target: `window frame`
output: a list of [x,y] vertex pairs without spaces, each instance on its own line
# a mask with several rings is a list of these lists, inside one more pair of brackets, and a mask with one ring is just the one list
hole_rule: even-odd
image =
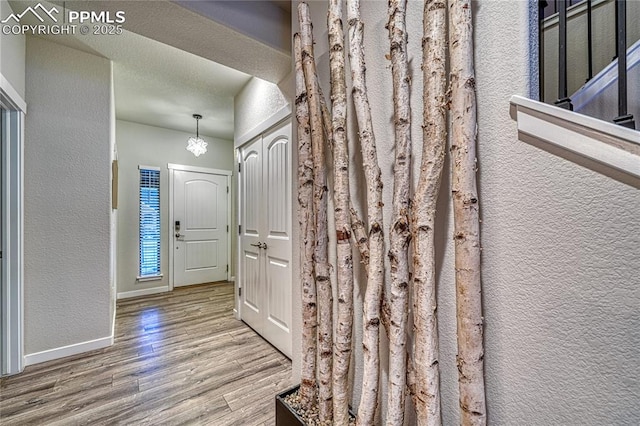
[[[138,167],[138,253],[137,281],[140,282],[162,279],[162,251],[161,222],[162,218],[161,201],[161,171],[160,167],[140,165]],[[142,191],[143,189],[142,172],[157,172],[157,207],[158,211],[157,220],[157,268],[153,273],[145,274],[142,273],[143,266],[142,249],[143,233],[142,214],[143,196]],[[150,185],[146,188],[152,188]]]

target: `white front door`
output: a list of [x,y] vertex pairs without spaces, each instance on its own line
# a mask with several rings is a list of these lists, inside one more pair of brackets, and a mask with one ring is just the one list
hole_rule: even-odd
[[228,269],[228,177],[224,175],[212,174],[189,171],[175,170],[173,174],[173,194],[174,282],[174,286],[181,286],[226,280]]
[[240,175],[241,247],[240,265],[242,282],[241,311],[242,319],[287,356],[291,356],[292,349],[291,332],[291,305],[292,301],[291,252],[291,125],[288,123],[251,141],[240,150],[242,171]]

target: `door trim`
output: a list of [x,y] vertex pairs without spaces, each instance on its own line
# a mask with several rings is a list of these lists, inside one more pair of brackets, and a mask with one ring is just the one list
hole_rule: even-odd
[[228,176],[232,175],[232,171],[228,170],[217,169],[201,167],[168,163],[167,166],[170,171],[173,170],[204,173],[207,174],[224,175]]
[[236,185],[236,227],[232,231],[237,238],[236,251],[236,263],[234,266],[235,273],[234,290],[234,310],[233,310],[235,319],[240,321],[242,319],[241,312],[241,299],[240,294],[242,285],[241,284],[243,278],[240,265],[240,257],[242,253],[241,240],[241,202],[242,190],[241,186],[242,172],[241,168],[242,158],[242,146],[235,148],[236,160],[236,168],[237,172]]
[[[231,228],[232,219],[231,181],[232,171],[228,170],[217,169],[168,163],[167,167],[169,171],[169,196],[168,200],[169,208],[168,236],[169,246],[169,274],[168,285],[169,291],[174,291],[174,258],[173,254],[175,250],[175,239],[173,238],[174,226],[174,171],[183,171],[226,176],[227,185],[229,189],[227,193],[227,221],[229,228],[227,243],[228,262],[231,266],[231,238],[233,230]],[[227,271],[227,282],[230,278],[230,267]]]
[[13,87],[7,79],[0,72],[0,104],[3,109],[13,111],[19,111],[25,114],[27,113],[27,104]]
[[2,140],[2,189],[0,193],[2,208],[2,248],[3,253],[2,264],[2,273],[0,279],[0,302],[1,306],[0,333],[2,339],[0,358],[0,375],[18,374],[24,367],[24,330],[23,259],[23,186],[24,163],[23,158],[24,120],[27,104],[0,72],[0,103],[2,119],[5,124]]

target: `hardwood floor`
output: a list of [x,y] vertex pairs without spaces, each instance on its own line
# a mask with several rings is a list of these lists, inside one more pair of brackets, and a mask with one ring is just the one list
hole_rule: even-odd
[[274,421],[274,395],[291,386],[291,362],[242,323],[233,318],[233,284],[223,283],[180,288],[171,293],[118,301],[115,343],[111,347],[75,356],[27,367],[22,374],[0,379],[0,422],[3,426],[16,425],[116,425],[167,425],[190,424],[215,425],[272,425]]

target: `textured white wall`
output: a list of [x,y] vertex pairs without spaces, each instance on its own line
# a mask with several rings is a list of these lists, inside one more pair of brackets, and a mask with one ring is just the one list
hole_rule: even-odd
[[[3,34],[0,30],[0,72],[9,82],[21,97],[24,99],[25,95],[25,36],[21,35]],[[0,0],[0,19],[4,19],[12,13],[11,7],[7,0]]]
[[[515,125],[509,117],[509,97],[514,94],[527,95],[531,88],[529,48],[529,3],[524,1],[478,0],[474,5],[479,132],[478,146],[479,186],[482,222],[484,311],[486,322],[486,379],[489,421],[493,424],[635,424],[640,372],[640,320],[635,313],[640,302],[640,280],[636,274],[640,248],[639,196],[636,190],[518,141]],[[386,225],[391,215],[393,140],[390,63],[383,57],[388,51],[386,1],[366,1],[362,3],[367,65],[367,80],[383,178]],[[459,424],[457,392],[455,290],[452,240],[453,224],[447,168],[438,205],[437,252],[441,380],[444,424]],[[414,151],[414,178],[417,174],[421,136],[421,4],[409,2],[409,44],[414,93],[412,100]],[[325,1],[312,1],[311,6],[316,38],[316,57],[325,94],[329,92]],[[364,195],[359,148],[351,137],[350,147],[355,176],[351,186],[356,205],[362,210]],[[361,377],[361,324],[357,313],[355,331],[355,359],[354,402],[357,407]],[[294,372],[299,375],[300,349],[299,335],[294,335]],[[359,279],[356,288],[356,312],[360,312],[365,280]],[[386,381],[386,361],[382,361],[382,378]],[[295,305],[294,315],[300,318],[299,306]],[[300,300],[298,287],[293,299]],[[380,403],[385,412],[385,398]]]
[[[118,293],[167,286],[169,269],[169,242],[168,237],[169,215],[169,176],[167,164],[171,163],[225,170],[234,170],[233,142],[202,135],[209,144],[207,153],[197,158],[185,149],[187,140],[192,134],[120,120],[116,124],[116,134],[119,164],[118,249],[117,263],[118,267]],[[139,232],[138,217],[139,165],[160,167],[161,171],[160,203],[161,207],[161,269],[164,276],[161,280],[155,281],[137,282],[138,270],[138,238]],[[231,266],[234,258],[236,234],[231,231],[232,251],[230,255]],[[235,210],[232,210],[232,217],[235,217]]]
[[238,140],[248,134],[252,137],[265,130],[263,123],[284,107],[290,103],[289,98],[283,94],[278,85],[253,77],[245,86],[235,98],[234,103],[234,132],[235,146],[238,147]]
[[25,355],[46,350],[111,336],[110,261],[110,96],[111,67],[108,60],[34,37],[27,37],[26,100],[30,108],[26,121],[24,152],[25,180],[24,206],[25,312]]
[[527,94],[527,74],[529,66],[524,35],[519,28],[525,25],[525,2],[508,3],[488,0],[480,2],[477,14],[476,38],[479,51],[476,55],[479,106],[479,170],[482,214],[483,270],[486,329],[486,372],[490,419],[501,424],[637,424],[640,418],[636,410],[640,386],[640,318],[635,313],[640,305],[640,279],[637,274],[637,261],[640,257],[640,222],[637,218],[640,201],[638,190],[517,141],[513,123],[506,118],[509,98],[512,94]]

